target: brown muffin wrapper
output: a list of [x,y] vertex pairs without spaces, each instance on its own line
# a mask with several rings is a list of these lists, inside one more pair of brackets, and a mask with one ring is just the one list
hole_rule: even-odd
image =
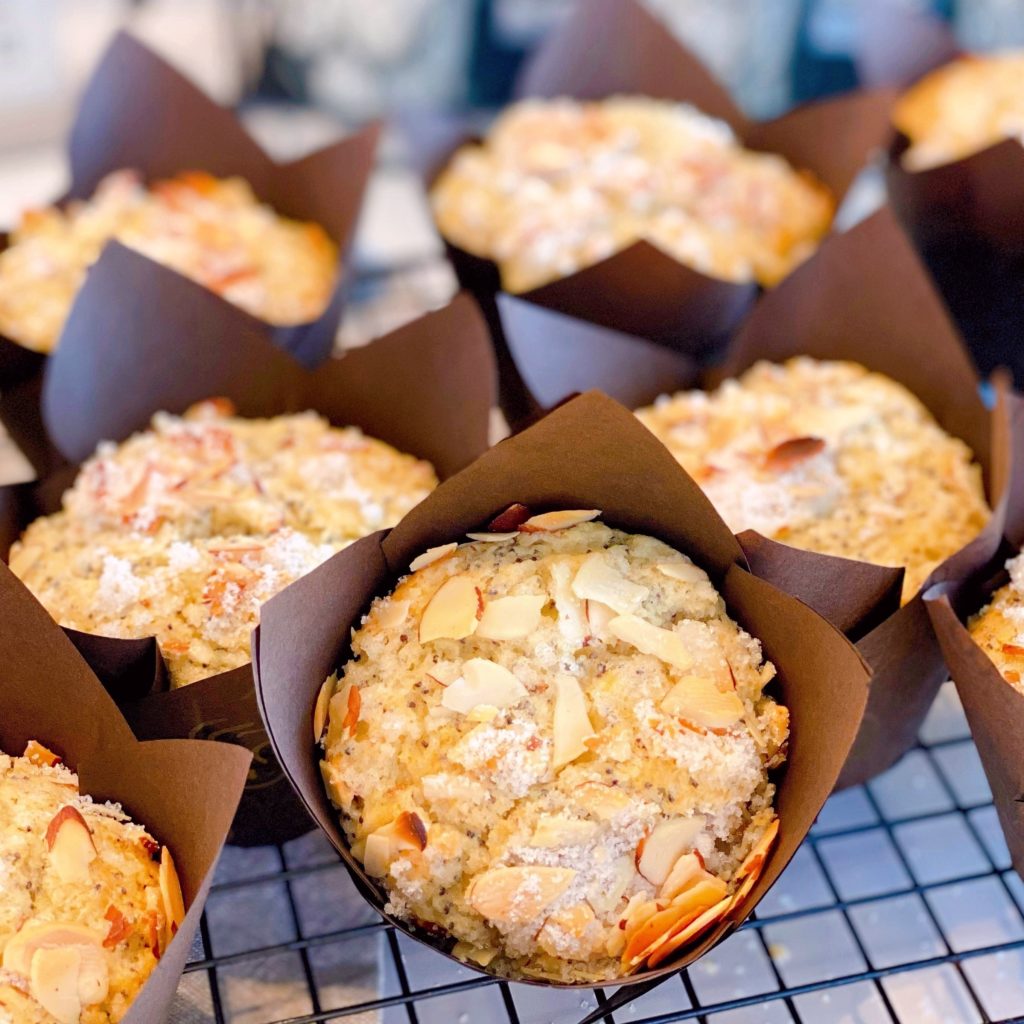
[[[840,201],[872,150],[886,143],[892,94],[886,90],[856,93],[804,106],[770,122],[756,123],[747,119],[704,65],[635,0],[585,0],[542,44],[527,63],[516,86],[517,98],[566,96],[582,100],[634,94],[691,103],[701,111],[727,121],[746,147],[780,154],[797,167],[812,171]],[[646,242],[638,242],[606,259],[563,278],[521,294],[522,299],[617,330],[637,335],[692,357],[703,357],[720,347],[754,301],[759,288],[753,283],[736,283],[699,273]],[[487,316],[498,351],[503,409],[514,426],[537,410],[522,387],[507,356],[494,301],[501,288],[497,265],[446,242],[447,251],[463,287],[473,292]],[[417,154],[429,188],[457,148],[474,138],[469,130],[459,134],[450,120]],[[422,141],[426,128],[415,133]]]
[[[889,209],[884,208],[851,230],[826,241],[816,254],[775,289],[764,295],[733,341],[722,364],[699,380],[708,389],[743,372],[760,359],[779,362],[797,355],[856,361],[899,382],[919,397],[946,431],[966,441],[982,467],[989,503],[993,506],[1008,485],[1011,457],[1009,410],[1005,400],[991,413],[978,396],[979,381],[957,333],[913,249]],[[791,589],[857,642],[874,672],[867,713],[840,780],[841,787],[863,782],[890,767],[911,745],[946,672],[920,595],[899,608],[898,588],[874,609],[855,609],[817,584],[812,567],[818,556],[773,543],[751,532],[740,537],[748,558],[755,565],[779,548],[806,562]],[[623,335],[609,336],[588,324],[556,316],[513,297],[501,297],[508,346],[523,378],[541,404],[549,405],[570,393],[596,385],[635,407],[679,388],[688,368],[682,363],[666,369],[650,360],[650,343]],[[964,555],[956,553],[928,581],[953,573]],[[561,356],[564,337],[571,339]]]
[[110,697],[46,612],[5,567],[0,564],[0,665],[0,750],[13,755],[21,754],[28,740],[35,739],[54,751],[79,775],[81,792],[99,801],[117,800],[128,814],[171,850],[180,878],[187,912],[183,924],[123,1019],[124,1024],[149,1024],[166,1019],[196,931],[217,858],[240,797],[250,760],[250,753],[225,744],[183,741],[138,742]]
[[[245,179],[258,197],[283,215],[320,224],[340,249],[336,282],[324,312],[310,322],[289,326],[273,325],[250,315],[202,286],[193,302],[197,316],[216,318],[241,330],[257,331],[309,368],[330,356],[344,304],[347,279],[345,266],[380,132],[377,125],[290,163],[274,163],[251,138],[233,112],[215,103],[183,76],[131,36],[120,32],[114,39],[85,89],[68,142],[71,185],[59,203],[90,197],[104,175],[122,168],[136,168],[147,181],[189,170],[203,170],[222,177],[236,175]],[[61,361],[60,346],[49,358],[30,351],[9,338],[0,337],[0,417],[19,441],[38,432],[38,415],[23,394],[21,403],[12,407],[5,392],[22,383],[37,384],[47,365]],[[52,451],[26,450],[38,473],[48,472],[55,463]],[[153,277],[180,278],[178,272],[158,264]],[[144,258],[129,249],[132,258]]]
[[[54,443],[72,464],[39,485],[0,488],[0,536],[10,543],[38,515],[56,511],[78,468],[75,464],[92,454],[101,439],[121,440],[147,425],[155,411],[180,413],[195,402],[217,395],[231,399],[242,416],[263,417],[312,409],[339,426],[360,426],[367,434],[431,462],[442,479],[464,467],[487,448],[490,410],[494,401],[494,364],[485,326],[469,296],[459,295],[447,306],[312,371],[304,370],[252,324],[237,324],[230,315],[207,317],[202,288],[181,276],[164,274],[156,264],[115,244],[104,252],[83,288],[46,381],[44,410]],[[256,705],[249,665],[172,690],[155,639],[125,640],[67,631],[117,701],[140,737],[212,737],[239,743],[253,751],[254,762],[230,841],[246,845],[284,841],[313,827],[272,756]]]
[[[387,592],[415,555],[439,543],[459,539],[513,502],[522,502],[534,510],[600,507],[603,521],[625,530],[652,534],[686,553],[707,571],[724,597],[730,614],[760,640],[779,673],[775,691],[791,711],[790,755],[780,779],[776,807],[781,823],[779,844],[744,908],[748,913],[776,879],[804,837],[834,784],[864,711],[869,673],[855,648],[818,614],[746,567],[742,549],[698,487],[653,436],[625,408],[594,391],[564,404],[531,428],[489,450],[471,466],[445,483],[394,528],[361,540],[267,603],[254,636],[258,697],[272,745],[303,802],[343,858],[358,888],[379,913],[404,932],[447,954],[452,943],[392,917],[384,908],[388,896],[351,855],[322,785],[311,729],[314,702],[324,679],[347,659],[350,634],[373,597]],[[736,928],[737,921],[723,923],[672,965],[630,976],[628,984],[663,978],[692,962]],[[849,586],[873,592],[890,586],[876,571],[864,576],[855,566]],[[785,552],[776,563],[785,566]]]

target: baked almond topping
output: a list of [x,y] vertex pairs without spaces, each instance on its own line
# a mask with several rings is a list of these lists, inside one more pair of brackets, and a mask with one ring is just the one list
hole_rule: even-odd
[[[381,886],[390,913],[453,943],[460,958],[503,976],[572,981],[612,981],[653,961],[666,947],[683,952],[711,930],[724,901],[742,915],[750,890],[740,862],[770,842],[774,790],[766,765],[782,759],[789,717],[763,691],[774,673],[756,641],[733,623],[707,575],[681,554],[653,538],[626,534],[589,519],[556,529],[522,530],[502,541],[472,540],[400,580],[392,594],[378,598],[352,636],[352,659],[338,674],[323,736],[322,774],[355,857]],[[339,722],[352,690],[362,695],[356,743]],[[387,609],[398,600],[405,606],[400,622],[389,621]]]
[[786,440],[773,447],[765,456],[765,468],[773,472],[786,472],[799,463],[818,454],[824,450],[826,442],[822,438],[814,437],[800,437]]
[[87,884],[90,880],[89,867],[97,854],[90,830],[80,812],[73,806],[65,805],[57,813],[48,826],[45,839],[50,853],[50,860],[61,880],[67,883]]
[[519,528],[521,532],[551,532],[569,528],[597,518],[600,514],[600,510],[592,509],[588,510],[571,510],[555,511],[532,516],[525,521]]

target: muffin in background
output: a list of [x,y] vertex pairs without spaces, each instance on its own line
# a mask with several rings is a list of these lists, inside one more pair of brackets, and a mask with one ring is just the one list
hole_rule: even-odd
[[758,362],[738,378],[725,381],[713,392],[691,391],[663,397],[636,415],[659,438],[703,489],[733,531],[755,530],[768,538],[813,551],[892,567],[906,566],[903,597],[908,602],[939,564],[975,537],[989,519],[980,467],[963,441],[945,433],[922,403],[901,384],[854,363],[797,357],[780,364]]
[[183,685],[248,663],[250,634],[263,602],[355,539],[395,523],[437,485],[430,465],[350,428],[336,428],[312,412],[261,419],[235,418],[228,403],[213,400],[193,407],[183,418],[159,412],[150,427],[118,445],[106,443],[83,465],[59,512],[34,521],[11,550],[10,566],[60,624],[84,632],[124,638],[156,636],[174,685]]
[[600,101],[526,99],[511,106],[499,117],[483,143],[460,148],[433,187],[431,198],[439,231],[450,243],[498,264],[506,291],[524,292],[588,267],[644,239],[685,265],[717,279],[773,285],[813,252],[831,224],[835,203],[829,191],[808,172],[792,168],[782,157],[744,149],[729,126],[686,104],[633,96],[619,96]]

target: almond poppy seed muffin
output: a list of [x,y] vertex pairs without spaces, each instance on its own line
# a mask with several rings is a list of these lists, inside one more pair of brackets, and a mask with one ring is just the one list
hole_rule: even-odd
[[776,830],[769,769],[783,762],[789,713],[763,692],[775,673],[758,643],[732,620],[705,571],[661,541],[601,525],[594,510],[538,514],[505,533],[471,534],[469,543],[444,545],[420,556],[390,595],[376,599],[352,639],[352,659],[324,684],[313,730],[323,746],[322,775],[354,855],[388,892],[390,912],[456,939],[455,954],[508,977],[540,977],[562,982],[609,980],[661,961],[729,913],[751,887]]
[[96,803],[79,791],[78,777],[42,746],[30,741],[23,757],[0,755],[0,1020],[7,1024],[115,1024],[122,1019],[185,917],[181,892],[171,853],[113,803]]
[[0,332],[34,351],[52,352],[88,267],[97,260],[108,241],[116,240],[198,282],[248,312],[273,324],[285,325],[314,320],[326,308],[337,272],[337,247],[320,225],[285,218],[257,199],[249,184],[239,177],[220,179],[195,170],[147,185],[135,171],[121,170],[105,176],[90,199],[28,211],[11,234],[10,245],[0,255]]
[[734,533],[749,529],[796,547],[887,566],[905,566],[904,601],[914,596],[931,572],[943,561],[975,537],[989,518],[980,469],[964,442],[945,433],[921,402],[901,384],[854,363],[797,357],[782,364],[759,362],[736,379],[728,380],[712,392],[692,391],[664,397],[636,414],[699,483]]
[[1008,138],[1024,141],[1024,50],[978,55],[965,55],[924,76],[901,96],[893,108],[893,123],[912,143],[902,156],[903,166],[910,170],[924,170],[964,158]]
[[438,483],[430,464],[401,453],[353,428],[336,428],[312,412],[261,420],[235,417],[226,403],[214,401],[196,406],[183,417],[157,413],[150,427],[118,445],[106,443],[83,465],[59,512],[36,520],[11,550],[10,566],[60,624],[85,632],[120,638],[156,636],[174,685],[183,685],[248,663],[249,637],[262,603],[352,541],[397,522]]
[[773,285],[812,253],[832,222],[835,201],[827,189],[808,173],[792,168],[783,157],[745,149],[726,123],[707,116],[690,105],[635,96],[618,96],[584,103],[566,98],[524,100],[509,107],[495,122],[483,144],[463,146],[436,182],[431,197],[438,228],[447,240],[477,256],[497,262],[507,291],[523,292],[586,268],[643,239],[684,264],[716,278]]

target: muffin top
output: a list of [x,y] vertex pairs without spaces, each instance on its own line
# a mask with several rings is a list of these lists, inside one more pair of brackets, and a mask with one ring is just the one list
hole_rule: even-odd
[[433,489],[437,482],[431,466],[351,428],[335,428],[311,412],[262,420],[233,417],[229,404],[218,401],[199,404],[182,417],[157,413],[150,428],[117,445],[106,443],[83,465],[59,512],[35,521],[11,550],[10,565],[62,626],[123,639],[156,635],[174,685],[185,684],[247,663],[250,637],[261,603],[352,541],[396,522]]
[[0,1019],[7,1024],[109,1024],[121,1020],[185,917],[182,896],[172,857],[141,825],[133,823],[116,803],[96,803],[79,792],[78,777],[45,748],[32,741],[20,758],[0,753]]
[[897,101],[893,110],[893,124],[912,142],[901,159],[907,170],[923,170],[963,158],[1008,138],[1024,141],[1024,51],[1008,51],[981,56],[967,55],[955,60],[924,76]]
[[643,238],[687,266],[717,278],[774,284],[814,250],[831,223],[835,204],[828,190],[805,172],[794,170],[782,157],[743,149],[729,126],[685,104],[624,95],[593,103],[567,99],[529,100],[512,105],[495,122],[484,144],[462,147],[432,189],[432,202],[439,229],[446,239],[476,255],[498,263],[504,288],[511,292],[526,291],[600,261]]
[[760,362],[712,392],[681,392],[636,412],[640,420],[659,438],[703,489],[733,531],[756,530],[766,537],[817,552],[895,567],[905,566],[904,599],[909,601],[933,570],[975,536],[989,519],[980,470],[966,444],[944,432],[921,402],[901,384],[854,363],[797,357],[782,364]]
[[320,225],[287,219],[257,200],[249,184],[239,177],[219,179],[202,172],[185,172],[147,186],[136,172],[124,169],[105,176],[90,199],[28,211],[11,234],[10,244],[0,255],[0,332],[36,352],[52,351],[88,267],[97,260],[107,241],[116,240],[198,282],[259,318],[282,325],[304,322],[319,316],[327,306],[337,269],[338,249]]
[[1010,576],[1009,582],[993,593],[989,603],[970,619],[968,626],[973,639],[985,652],[1007,682],[1024,695],[1024,554],[1019,554],[1005,563]]
[[685,556],[653,537],[629,534],[592,520],[599,512],[548,512],[492,534],[470,534],[470,543],[443,545],[416,559],[390,595],[376,599],[352,637],[352,659],[321,690],[313,731],[323,746],[322,774],[354,855],[386,888],[391,913],[457,940],[455,954],[507,976],[533,976],[565,982],[610,979],[659,961],[694,939],[745,898],[775,832],[771,768],[783,762],[789,713],[763,692],[775,673],[758,642],[733,621],[706,573]]

